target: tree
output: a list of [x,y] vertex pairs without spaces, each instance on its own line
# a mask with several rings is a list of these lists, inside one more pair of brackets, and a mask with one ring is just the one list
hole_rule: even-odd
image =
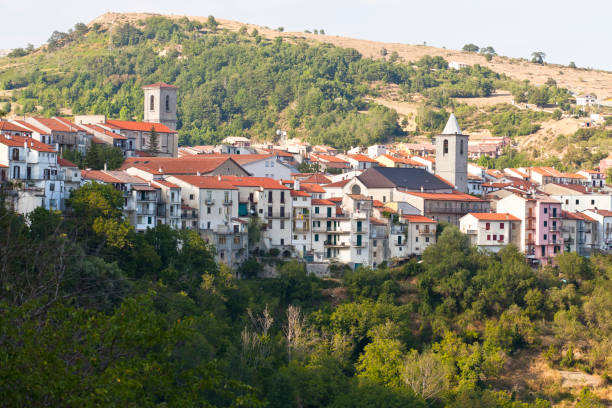
[[389,386],[396,387],[401,386],[402,360],[402,345],[398,340],[382,338],[375,338],[372,342],[365,346],[364,353],[360,356],[356,367],[359,377],[367,379],[377,383]]
[[388,53],[387,49],[384,47],[383,46],[380,50],[380,55],[383,57],[385,57]]
[[472,43],[470,43],[463,46],[462,50],[468,52],[472,52],[476,53],[478,52],[480,48],[476,45]]
[[570,68],[577,68],[577,67],[574,61],[570,61],[569,65],[567,66]]
[[206,22],[207,27],[213,31],[217,31],[216,30],[219,24],[218,23],[214,17],[215,16],[209,15],[207,19],[207,24]]
[[438,355],[430,351],[426,351],[420,354],[416,350],[412,350],[405,359],[402,371],[402,379],[407,386],[416,394],[427,400],[436,399],[449,388],[448,379],[451,371]]
[[155,129],[153,125],[151,128],[148,145],[148,153],[152,156],[157,156],[159,153],[159,138]]
[[488,47],[483,47],[480,51],[481,54],[486,55],[497,55],[497,54],[495,50],[492,46],[486,46]]
[[532,63],[543,64],[545,59],[546,55],[544,52],[540,51],[535,51],[531,53],[532,58],[531,61]]

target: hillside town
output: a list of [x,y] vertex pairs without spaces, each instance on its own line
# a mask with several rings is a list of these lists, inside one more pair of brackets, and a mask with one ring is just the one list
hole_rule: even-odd
[[[39,207],[64,212],[71,192],[89,182],[110,184],[124,195],[124,216],[139,232],[163,223],[175,229],[193,229],[216,248],[216,259],[236,269],[252,254],[272,254],[304,260],[312,272],[327,275],[330,265],[343,264],[355,269],[361,266],[374,267],[420,257],[426,248],[435,243],[439,224],[454,224],[481,250],[496,252],[508,244],[516,245],[533,264],[552,264],[557,254],[569,251],[588,257],[592,252],[612,250],[612,188],[605,183],[605,170],[611,166],[612,157],[602,160],[599,169],[584,169],[574,173],[563,173],[551,167],[487,169],[473,163],[482,155],[495,155],[511,141],[507,138],[491,138],[472,145],[452,113],[443,131],[428,144],[403,143],[358,147],[345,151],[292,139],[280,130],[278,143],[259,145],[244,137],[228,137],[216,146],[178,146],[176,87],[160,82],[144,87],[144,120],[140,122],[111,119],[101,115],[77,115],[71,120],[61,117],[34,117],[0,121],[0,165],[7,205],[24,215]],[[119,147],[125,159],[120,169],[82,169],[62,156],[68,149],[85,153],[94,144]],[[249,229],[259,231],[257,242],[249,242]]]

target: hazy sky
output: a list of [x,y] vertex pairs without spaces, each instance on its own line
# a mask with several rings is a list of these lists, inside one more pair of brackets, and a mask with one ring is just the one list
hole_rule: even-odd
[[221,1],[155,0],[103,0],[99,1],[55,0],[0,0],[1,29],[0,49],[26,46],[28,42],[38,45],[43,44],[54,30],[66,31],[78,22],[87,22],[107,11],[127,12],[137,11],[207,16],[211,14],[217,17],[268,26],[272,28],[283,26],[286,31],[303,31],[323,28],[327,34],[399,43],[422,44],[458,49],[468,42],[482,46],[493,46],[499,54],[515,57],[529,57],[532,51],[544,51],[547,55],[546,61],[565,64],[573,61],[579,66],[612,70],[612,0],[417,0],[267,0],[257,1],[225,0]]

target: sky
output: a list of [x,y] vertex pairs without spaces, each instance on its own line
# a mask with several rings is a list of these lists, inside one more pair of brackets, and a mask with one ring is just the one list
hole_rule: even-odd
[[568,64],[572,61],[579,67],[590,67],[612,71],[612,25],[609,20],[612,13],[612,0],[418,0],[250,0],[195,1],[181,0],[84,0],[0,0],[0,13],[2,17],[0,49],[23,47],[29,42],[37,46],[43,44],[54,30],[66,31],[78,22],[86,23],[106,12],[148,12],[200,16],[214,15],[215,17],[276,28],[282,26],[287,31],[298,31],[324,29],[326,34],[380,41],[413,44],[423,44],[459,50],[467,43],[494,47],[499,55],[529,58],[533,50],[546,52],[546,62]]

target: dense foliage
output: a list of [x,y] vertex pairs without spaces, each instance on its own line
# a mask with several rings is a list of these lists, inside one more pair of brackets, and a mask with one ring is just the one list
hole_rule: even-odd
[[588,260],[572,253],[558,257],[558,268],[531,269],[517,250],[509,246],[496,255],[478,252],[455,227],[445,227],[437,244],[427,249],[421,263],[413,261],[395,268],[348,272],[339,280],[322,280],[306,274],[303,263],[278,261],[279,278],[260,280],[245,272],[261,270],[255,257],[243,271],[250,279],[236,280],[228,269],[213,262],[213,249],[192,231],[174,231],[162,225],[140,234],[121,218],[122,195],[111,187],[94,183],[72,192],[70,217],[39,209],[25,218],[2,209],[0,216],[0,362],[0,398],[3,406],[61,406],[406,407],[547,407],[561,400],[579,398],[581,406],[601,406],[596,394],[586,391],[577,396],[548,389],[512,389],[503,382],[511,359],[539,352],[551,367],[603,373],[612,371],[610,298],[612,271],[610,256],[598,255]]

